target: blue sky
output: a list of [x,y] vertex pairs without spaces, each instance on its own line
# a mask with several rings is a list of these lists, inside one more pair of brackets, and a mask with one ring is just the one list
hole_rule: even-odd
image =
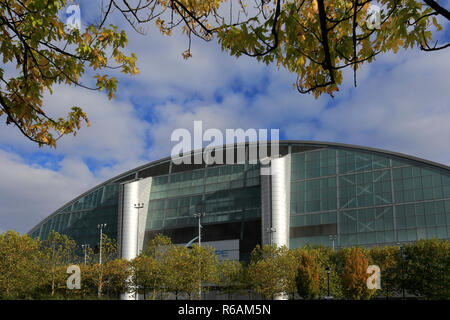
[[[180,55],[187,47],[187,39],[179,34],[164,38],[151,24],[148,35],[142,36],[132,32],[128,26],[120,23],[129,35],[128,51],[137,53],[140,75],[133,77],[120,77],[116,100],[109,101],[104,93],[97,93],[78,88],[62,86],[54,89],[54,95],[46,95],[44,103],[54,117],[63,116],[72,105],[78,105],[86,111],[91,122],[91,128],[83,127],[76,137],[68,136],[60,140],[57,149],[40,148],[29,142],[10,126],[0,124],[0,233],[9,229],[26,232],[49,214],[74,197],[107,179],[147,162],[168,156],[174,144],[170,140],[171,132],[178,127],[193,130],[193,120],[203,120],[203,128],[245,128],[280,128],[280,139],[316,140],[354,144],[396,151],[450,165],[450,81],[450,50],[426,54],[417,49],[381,56],[374,63],[365,66],[358,72],[358,87],[354,89],[352,74],[349,69],[344,76],[344,83],[334,99],[325,95],[316,100],[312,95],[302,95],[292,88],[296,76],[274,66],[266,66],[246,57],[236,59],[221,51],[216,42],[206,43],[196,40],[192,44],[193,57],[187,61]],[[86,1],[81,1],[82,19],[90,20],[96,11],[87,9]],[[450,40],[449,25],[445,24],[446,38]],[[83,80],[88,83],[93,81],[87,77]]]

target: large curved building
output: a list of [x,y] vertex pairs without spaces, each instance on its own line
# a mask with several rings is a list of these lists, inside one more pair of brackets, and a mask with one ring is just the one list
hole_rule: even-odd
[[[233,152],[236,161],[241,153],[245,159],[229,164],[175,164],[170,157],[156,161],[126,172],[99,185],[67,203],[33,228],[29,233],[33,237],[46,238],[51,230],[68,235],[81,244],[97,245],[99,237],[98,224],[106,223],[105,233],[118,241],[121,257],[133,258],[155,234],[162,233],[171,237],[174,243],[187,244],[198,236],[198,219],[195,215],[201,212],[202,240],[216,248],[216,253],[223,258],[246,260],[256,244],[274,243],[294,248],[309,244],[342,247],[358,245],[367,246],[393,244],[433,238],[450,238],[450,167],[414,157],[387,151],[344,144],[301,141],[280,141],[279,156],[271,158],[270,164],[263,164],[252,151],[253,143],[218,147],[215,151]],[[193,158],[202,151],[190,153],[189,159]]]

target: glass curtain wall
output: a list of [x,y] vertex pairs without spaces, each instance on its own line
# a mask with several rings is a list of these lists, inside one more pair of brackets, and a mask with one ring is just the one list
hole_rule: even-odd
[[220,223],[256,219],[260,217],[260,190],[259,165],[235,164],[210,167],[155,177],[153,179],[148,210],[146,230],[156,230],[190,226],[199,223],[193,214],[205,211],[205,217],[201,219],[203,224]]
[[102,230],[107,236],[113,239],[117,239],[118,207],[118,196],[119,184],[110,184],[101,187],[79,199],[73,203],[67,206],[47,220],[36,227],[30,232],[30,236],[34,238],[38,237],[42,240],[47,239],[52,229],[59,233],[67,235],[76,241],[78,245],[85,244],[89,244],[91,248],[95,248],[98,244],[99,237],[98,224],[103,223],[108,225]]
[[324,244],[328,246],[332,245],[329,235],[336,235],[335,246],[351,246],[359,244],[364,246],[383,245],[407,241],[413,241],[423,238],[450,238],[450,173],[440,169],[416,162],[370,152],[334,148],[330,147],[292,154],[291,175],[291,215],[290,219],[291,233],[290,246],[294,248],[307,244],[314,245]]

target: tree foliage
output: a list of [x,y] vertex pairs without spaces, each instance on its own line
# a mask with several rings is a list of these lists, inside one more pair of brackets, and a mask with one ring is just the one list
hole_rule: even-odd
[[406,276],[404,285],[408,292],[426,299],[450,299],[450,277],[449,273],[450,267],[450,241],[444,240],[433,239],[431,240],[420,240],[413,244],[409,244],[405,246],[405,254],[404,258]]
[[154,238],[149,241],[145,246],[143,252],[144,255],[152,257],[156,259],[160,259],[166,250],[172,246],[172,242],[170,238],[161,234],[157,234]]
[[99,263],[92,265],[94,278],[93,279],[95,284],[98,289],[98,295],[102,296],[104,288],[108,282],[108,272],[113,271],[107,268],[118,258],[118,254],[117,245],[116,241],[110,238],[104,233],[102,235],[101,247],[99,247],[99,255],[101,254],[101,264],[100,261],[100,256],[99,259]]
[[132,272],[131,279],[132,287],[134,288],[134,292],[139,294],[143,294],[144,300],[148,299],[147,298],[147,293],[151,292],[152,299],[156,299],[158,293],[163,290],[163,280],[164,278],[162,264],[152,256],[140,255],[131,261]]
[[278,247],[275,245],[265,245],[262,247],[257,246],[253,251],[248,269],[248,279],[252,288],[258,293],[262,295],[267,299],[272,299],[278,296],[282,296],[292,292],[292,288],[295,287],[295,281],[297,269],[297,265],[295,260],[286,247]]
[[[368,0],[330,0],[294,1],[290,0],[252,1],[199,0],[195,1],[177,0],[149,0],[132,6],[125,1],[111,0],[105,6],[104,15],[108,15],[112,8],[118,9],[137,31],[142,31],[141,27],[152,20],[164,35],[170,35],[173,29],[181,25],[182,31],[189,37],[189,46],[182,56],[186,58],[192,56],[190,45],[192,35],[209,41],[215,37],[223,50],[236,57],[247,55],[267,64],[275,63],[278,67],[282,67],[297,75],[297,80],[294,85],[300,93],[314,93],[315,98],[324,93],[331,95],[339,89],[345,68],[352,68],[354,75],[354,83],[356,87],[356,72],[363,64],[372,62],[379,53],[396,52],[401,48],[419,48],[425,51],[433,51],[447,48],[450,44],[431,46],[432,38],[432,27],[442,31],[442,27],[436,20],[437,15],[450,21],[450,13],[436,1],[428,0],[421,1],[389,0],[374,1]],[[373,14],[371,5],[376,5],[379,10],[379,26],[372,23],[378,16]]]
[[177,299],[180,294],[187,294],[191,300],[199,291],[199,283],[197,275],[198,271],[198,263],[195,262],[187,247],[181,246],[173,246],[168,250],[164,256],[164,264],[168,269],[166,273],[167,277],[165,279],[165,287],[168,292],[173,292]]
[[[330,294],[336,299],[368,299],[374,294],[400,299],[403,287],[408,294],[423,299],[450,299],[450,276],[448,272],[450,265],[450,240],[422,240],[406,245],[401,251],[399,247],[389,247],[366,249],[358,247],[344,248],[334,251],[323,246],[292,249],[266,245],[262,247],[257,246],[253,251],[248,265],[235,261],[218,261],[211,247],[194,245],[191,249],[178,245],[173,245],[168,237],[158,236],[149,242],[143,253],[131,261],[117,258],[115,241],[104,237],[104,251],[106,255],[101,263],[78,263],[85,260],[74,255],[74,241],[53,231],[47,240],[42,241],[11,231],[0,235],[0,299],[118,299],[121,294],[137,292],[146,299],[166,299],[170,296],[183,299],[199,299],[200,283],[204,292],[214,287],[232,298],[234,294],[241,294],[248,289],[268,299],[289,295],[293,297],[297,294],[304,299],[321,298],[329,293],[326,268],[330,267]],[[81,270],[81,290],[68,290],[65,284],[69,276],[65,271],[76,260]],[[370,263],[380,266],[382,290],[375,292],[367,288],[367,268]]]
[[[3,65],[0,69],[0,116],[4,116],[7,125],[14,124],[24,136],[40,145],[56,146],[56,141],[64,135],[77,132],[84,120],[89,127],[88,117],[79,106],[72,106],[66,118],[54,118],[43,105],[44,92],[52,93],[53,86],[60,84],[83,87],[91,90],[106,91],[111,100],[117,87],[117,80],[103,72],[108,69],[120,69],[124,74],[138,74],[135,55],[126,56],[122,51],[128,42],[126,34],[113,25],[105,26],[105,21],[95,25],[89,25],[84,31],[74,28],[68,29],[60,18],[60,12],[67,4],[67,0],[1,0],[0,5],[0,32],[2,39],[0,46],[0,55]],[[95,72],[96,85],[91,87],[82,83],[81,78],[87,70]]]
[[104,264],[103,275],[104,282],[103,287],[103,291],[109,296],[118,299],[120,295],[128,292],[130,287],[130,279],[132,272],[130,269],[130,262],[124,259],[114,259],[116,260],[109,261]]
[[75,259],[76,242],[65,235],[61,235],[52,229],[48,238],[41,243],[41,250],[44,258],[40,261],[43,269],[46,274],[49,281],[48,285],[51,289],[51,296],[53,296],[57,290],[61,290],[65,291],[66,287],[66,280],[67,276],[66,269],[68,265],[74,263]]
[[[74,106],[65,118],[54,118],[43,105],[43,96],[46,91],[51,93],[54,86],[60,84],[72,85],[100,91],[105,89],[109,98],[113,98],[117,87],[117,79],[104,73],[107,69],[120,69],[123,73],[133,75],[138,73],[135,54],[126,55],[122,52],[128,41],[126,34],[113,25],[106,26],[109,17],[115,9],[139,32],[143,34],[151,21],[164,35],[171,35],[173,29],[179,27],[188,39],[189,46],[183,53],[184,58],[191,58],[191,37],[198,37],[207,41],[215,39],[223,50],[236,57],[247,55],[267,64],[275,64],[297,75],[294,85],[300,93],[313,93],[316,98],[325,92],[332,96],[343,82],[343,71],[347,68],[352,68],[355,87],[357,70],[365,63],[373,62],[378,54],[392,52],[397,53],[399,49],[418,48],[428,52],[448,48],[450,44],[439,44],[433,40],[433,28],[441,32],[443,28],[438,22],[437,17],[450,20],[450,12],[437,1],[389,0],[374,1],[368,0],[316,0],[308,1],[276,0],[272,1],[220,0],[151,0],[132,2],[121,0],[103,1],[100,21],[81,30],[66,28],[59,16],[68,1],[30,0],[5,0],[0,2],[0,32],[2,36],[0,55],[5,66],[0,69],[0,116],[4,116],[6,124],[13,124],[29,139],[41,145],[56,146],[56,141],[64,135],[77,132],[83,120],[89,125],[88,117],[79,106]],[[81,83],[82,76],[89,71],[95,72],[96,85],[91,87]],[[368,22],[379,16],[373,14],[371,5],[380,6],[379,27]]]
[[231,299],[234,293],[242,293],[245,287],[244,268],[243,264],[237,261],[229,260],[224,260],[219,263],[218,269],[219,271],[219,290],[224,293],[228,295],[228,299]]
[[319,269],[320,267],[315,256],[307,250],[298,250],[299,258],[299,263],[297,275],[296,279],[297,291],[299,296],[305,299],[313,299],[319,296],[320,291],[319,288]]
[[392,296],[397,292],[400,292],[402,288],[401,278],[402,276],[400,251],[399,247],[389,246],[380,248],[380,247],[371,248],[370,252],[370,256],[373,264],[380,266],[381,278],[381,291],[377,294],[384,295],[388,298]]
[[39,263],[41,256],[39,249],[39,242],[30,238],[28,235],[21,235],[17,232],[9,231],[0,235],[0,298],[30,298],[42,279],[42,270]]
[[[340,263],[340,259],[336,252],[333,252],[332,248],[322,246],[314,247],[306,246],[304,249],[311,253],[314,257],[318,265],[319,273],[319,298],[321,298],[328,295],[328,277],[330,279],[329,283],[330,295],[335,299],[343,299],[342,286],[340,275],[338,270],[338,266]],[[327,268],[331,269],[329,276],[327,273]]]
[[369,263],[367,253],[362,249],[358,247],[355,248],[341,249],[338,253],[342,265],[340,270],[343,293],[346,298],[354,300],[369,299],[374,292],[374,290],[368,290],[366,282],[368,277],[367,270]]

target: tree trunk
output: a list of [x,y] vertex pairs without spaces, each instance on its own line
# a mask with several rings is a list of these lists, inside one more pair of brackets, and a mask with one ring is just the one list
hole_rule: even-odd
[[54,289],[55,285],[54,272],[54,270],[52,276],[51,292],[51,296],[54,296],[54,291],[55,291]]

